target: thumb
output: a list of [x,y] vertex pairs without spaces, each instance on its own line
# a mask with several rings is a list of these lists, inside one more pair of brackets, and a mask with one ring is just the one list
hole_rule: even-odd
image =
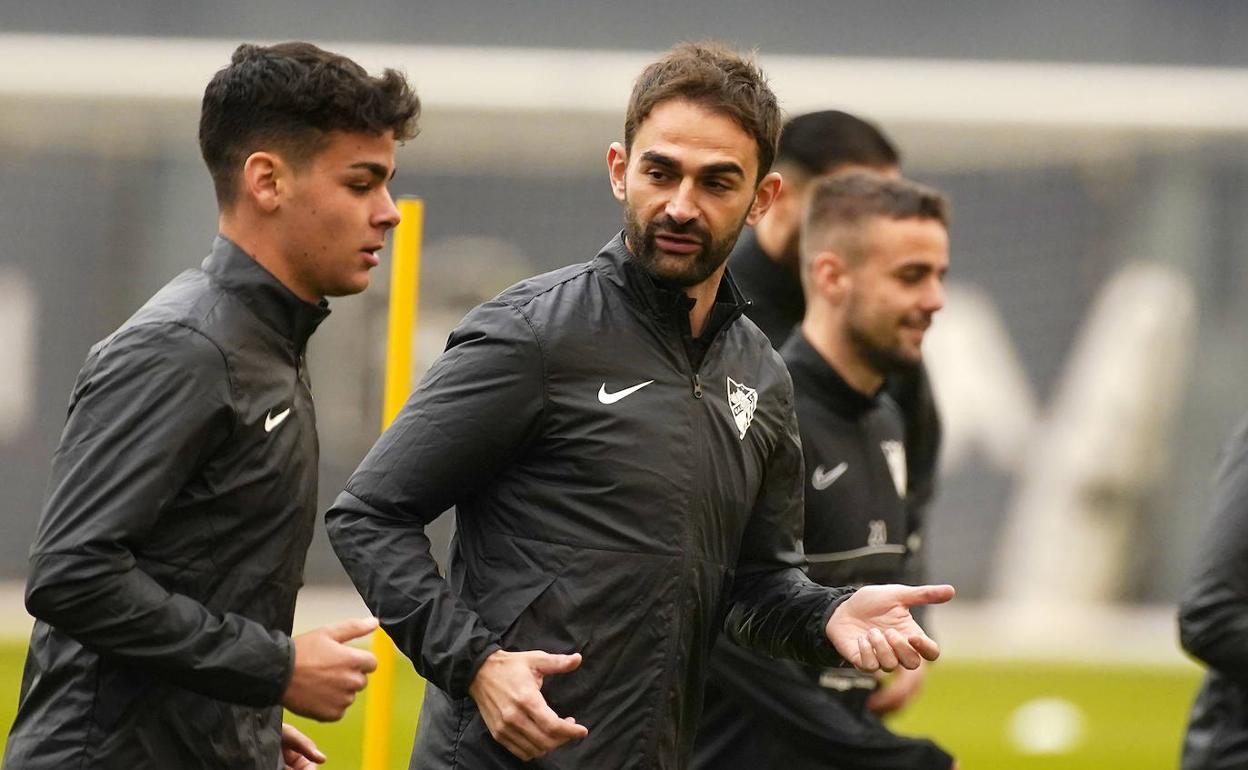
[[544,674],[556,674],[574,671],[581,665],[582,657],[580,653],[566,654],[553,654],[545,653],[534,662],[533,667],[537,672]]
[[950,585],[923,585],[925,586],[909,587],[900,597],[901,603],[907,607],[918,605],[938,604],[950,601],[955,596],[955,589]]
[[378,628],[378,619],[374,617],[368,618],[351,618],[327,625],[323,627],[324,632],[333,640],[339,642],[345,642],[365,636]]

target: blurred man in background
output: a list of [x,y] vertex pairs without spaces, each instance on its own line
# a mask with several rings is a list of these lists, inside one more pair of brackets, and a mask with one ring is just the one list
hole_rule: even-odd
[[[523,281],[467,314],[402,411],[347,483],[326,519],[331,542],[368,604],[427,682],[411,767],[513,768],[530,759],[543,768],[678,768],[686,765],[698,716],[706,655],[722,627],[742,644],[813,663],[852,662],[866,669],[913,667],[938,652],[910,617],[909,605],[949,599],[951,587],[870,587],[854,592],[817,585],[804,574],[800,540],[802,473],[790,378],[758,327],[739,318],[745,304],[724,266],[741,228],[763,216],[781,184],[771,167],[781,120],[774,95],[754,63],[715,44],[684,44],[647,68],[633,87],[622,142],[611,145],[607,156],[612,192],[625,208],[625,228],[590,261]],[[457,513],[448,580],[440,575],[423,528],[453,505]]]
[[300,768],[325,759],[308,739],[282,723],[282,707],[322,721],[339,719],[376,664],[371,654],[344,644],[373,630],[375,619],[346,620],[290,639],[295,603],[315,519],[319,452],[305,350],[310,335],[328,313],[326,298],[362,292],[397,213],[386,187],[395,167],[395,143],[414,136],[420,103],[402,75],[392,70],[374,78],[354,62],[304,42],[265,47],[242,45],[204,91],[200,127],[200,148],[214,182],[219,208],[219,234],[202,266],[177,276],[110,336],[93,346],[77,378],[31,555],[25,603],[35,617],[18,712],[5,753],[6,770],[49,768]]
[[1248,767],[1248,420],[1237,429],[1224,449],[1213,500],[1213,516],[1208,522],[1193,576],[1183,594],[1179,610],[1180,639],[1184,649],[1209,667],[1191,711],[1181,758],[1181,770],[1209,770]]
[[[943,279],[948,266],[947,203],[939,193],[903,180],[867,172],[850,172],[812,183],[803,231],[800,270],[806,301],[805,319],[780,350],[793,378],[806,472],[804,537],[812,578],[826,585],[915,582],[922,522],[906,504],[907,472],[902,415],[884,389],[888,374],[920,363],[923,334],[943,304]],[[715,648],[693,764],[695,768],[868,768],[949,770],[953,759],[930,741],[895,736],[875,716],[902,708],[919,689],[922,668],[899,673],[882,688],[872,675],[845,669],[817,668],[766,658],[724,639]]]

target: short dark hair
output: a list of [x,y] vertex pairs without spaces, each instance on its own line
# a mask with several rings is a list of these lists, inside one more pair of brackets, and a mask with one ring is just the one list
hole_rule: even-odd
[[820,176],[831,172],[840,166],[853,165],[877,169],[893,168],[900,165],[900,154],[894,145],[877,126],[853,115],[837,110],[827,110],[800,115],[789,120],[780,134],[777,163],[792,164],[810,176]]
[[331,132],[340,131],[376,134],[393,131],[397,141],[414,138],[421,104],[403,74],[388,68],[380,77],[370,77],[362,67],[350,59],[305,42],[289,42],[268,46],[242,44],[234,51],[229,65],[217,72],[206,88],[202,103],[199,134],[201,153],[212,177],[219,205],[224,209],[233,204],[243,162],[252,153],[270,146],[297,167],[314,158]]
[[686,99],[714,112],[728,116],[756,141],[758,148],[758,180],[768,173],[774,160],[781,126],[781,115],[777,100],[752,56],[744,56],[716,42],[685,42],[671,49],[662,59],[649,65],[638,78],[631,93],[625,120],[625,149],[631,150],[634,137],[642,124],[656,106],[671,99]]
[[[803,227],[803,255],[808,256],[815,246],[826,241],[830,232],[839,228],[856,233],[872,216],[892,219],[911,219],[934,220],[947,228],[949,221],[949,203],[945,196],[936,190],[908,180],[865,171],[854,171],[825,178],[815,184],[806,212]],[[847,247],[849,259],[861,259],[861,250],[855,239]]]

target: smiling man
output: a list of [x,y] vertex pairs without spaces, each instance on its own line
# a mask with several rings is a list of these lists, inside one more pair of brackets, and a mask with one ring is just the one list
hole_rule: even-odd
[[[793,378],[806,470],[804,539],[812,579],[829,586],[916,581],[923,531],[920,510],[907,505],[910,491],[902,414],[885,390],[887,375],[921,363],[923,337],[944,301],[943,281],[948,267],[947,203],[941,194],[902,179],[859,171],[813,183],[803,229],[800,273],[806,298],[804,321],[780,349]],[[710,682],[692,767],[725,770],[779,767],[794,770],[832,766],[870,770],[949,770],[954,760],[931,741],[895,735],[876,716],[902,708],[918,691],[922,668],[900,671],[882,688],[876,676],[842,668],[812,667],[767,658],[723,639],[709,660]]]
[[400,219],[386,186],[394,171],[396,142],[413,137],[420,104],[399,72],[372,77],[354,62],[306,43],[240,47],[204,91],[199,144],[217,190],[219,235],[201,267],[180,274],[89,353],[74,388],[31,558],[25,601],[35,620],[17,714],[3,762],[9,770],[49,768],[304,768],[325,759],[306,737],[281,722],[282,707],[323,721],[340,718],[376,664],[371,654],[343,644],[374,629],[375,619],[346,620],[290,639],[295,601],[315,520],[319,446],[305,355],[307,340],[328,312],[325,298],[362,292],[388,232]]
[[[719,46],[686,43],[643,71],[630,97],[623,142],[611,145],[606,158],[613,194],[624,205],[626,227],[591,260],[521,282],[468,313],[401,413],[348,482],[326,518],[332,544],[366,601],[427,682],[411,768],[512,768],[532,759],[541,768],[684,768],[699,712],[705,657],[722,626],[737,641],[768,653],[829,665],[849,660],[867,670],[913,667],[939,653],[908,613],[909,605],[950,599],[952,587],[875,587],[856,592],[819,586],[804,575],[801,545],[802,463],[788,373],[760,330],[742,317],[743,301],[723,266],[741,228],[762,216],[781,186],[770,167],[781,120],[774,96],[753,63]],[[423,528],[453,505],[457,516],[448,580],[439,575]]]

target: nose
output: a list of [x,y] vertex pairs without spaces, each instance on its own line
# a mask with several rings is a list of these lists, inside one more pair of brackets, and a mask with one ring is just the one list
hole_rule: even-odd
[[684,224],[697,218],[698,210],[695,198],[695,180],[686,177],[681,182],[665,206],[665,213],[672,219],[680,224]]
[[401,216],[387,187],[382,189],[381,203],[374,215],[374,225],[388,230],[397,226],[401,220]]
[[943,308],[945,301],[945,287],[943,282],[939,277],[933,276],[929,279],[928,285],[922,299],[923,303],[922,309],[928,313],[934,313]]

